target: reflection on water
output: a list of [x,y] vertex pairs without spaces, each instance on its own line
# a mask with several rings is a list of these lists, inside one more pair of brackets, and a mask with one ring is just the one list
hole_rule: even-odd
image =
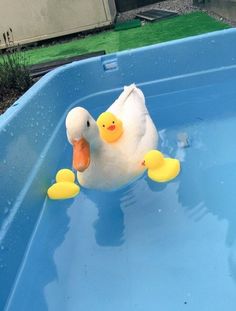
[[[83,189],[84,192],[88,199],[93,202],[97,210],[97,217],[93,224],[94,228],[96,243],[100,246],[107,246],[111,247],[120,246],[124,243],[124,229],[125,231],[124,216],[125,210],[128,208],[133,208],[143,200],[143,194],[147,193],[148,189],[152,192],[160,192],[167,187],[167,183],[157,183],[153,182],[148,178],[146,176],[145,181],[141,179],[135,182],[116,191],[108,192],[95,191],[90,189]],[[137,187],[142,183],[142,187],[141,191],[137,191]]]
[[123,237],[124,229],[124,214],[121,207],[121,201],[127,190],[123,189],[118,191],[110,193],[95,191],[90,190],[86,191],[88,196],[91,201],[93,201],[97,209],[97,218],[94,223],[95,234],[95,238],[98,245],[103,246],[120,246],[124,241]]
[[229,258],[228,256],[230,274],[236,282],[236,275],[235,271],[236,261],[235,255],[236,237],[236,194],[235,190],[236,184],[236,145],[233,143],[236,123],[234,118],[228,118],[221,121],[217,120],[206,123],[200,123],[194,127],[188,129],[193,138],[193,145],[186,152],[178,193],[179,195],[179,201],[183,207],[187,210],[189,216],[197,222],[202,221],[209,215],[213,215],[219,222],[227,221],[227,233],[225,237],[225,243],[229,250]]

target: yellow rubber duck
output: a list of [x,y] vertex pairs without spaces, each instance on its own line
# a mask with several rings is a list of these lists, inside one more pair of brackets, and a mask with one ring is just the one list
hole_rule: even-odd
[[160,151],[156,150],[151,150],[145,155],[144,160],[142,164],[148,169],[148,175],[151,180],[158,182],[165,182],[169,181],[173,179],[179,174],[180,170],[180,161],[176,159],[168,158],[164,158],[163,154]]
[[71,170],[67,169],[60,169],[56,175],[56,183],[51,186],[48,190],[47,193],[49,198],[55,200],[59,200],[72,198],[76,196],[80,191],[80,187],[74,183],[75,181],[75,175]]
[[103,140],[109,143],[112,143],[116,141],[120,138],[123,133],[123,127],[122,123],[115,115],[108,111],[103,113],[98,117],[97,122],[97,124],[99,129],[100,135]]

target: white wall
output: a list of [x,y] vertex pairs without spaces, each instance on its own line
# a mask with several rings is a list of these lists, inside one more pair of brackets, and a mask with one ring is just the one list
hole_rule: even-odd
[[95,28],[111,24],[114,20],[116,12],[114,0],[0,0],[0,40],[4,41],[2,34],[10,27],[12,28],[14,35],[14,41],[17,43],[27,43],[58,36]]

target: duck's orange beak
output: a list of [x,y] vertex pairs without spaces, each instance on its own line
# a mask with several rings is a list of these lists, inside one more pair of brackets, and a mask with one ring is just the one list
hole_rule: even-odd
[[90,163],[90,147],[88,142],[83,138],[82,139],[73,141],[73,165],[74,169],[80,172],[81,172],[85,171],[88,167]]
[[115,130],[116,126],[114,125],[110,125],[107,129],[111,131]]

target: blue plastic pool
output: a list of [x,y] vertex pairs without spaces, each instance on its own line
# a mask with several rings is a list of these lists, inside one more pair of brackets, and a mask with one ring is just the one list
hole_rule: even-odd
[[[236,30],[228,30],[100,57],[71,64],[54,71],[43,78],[0,118],[0,176],[0,310],[35,311],[157,311],[179,311],[183,310],[200,311],[232,311],[236,309],[236,61]],[[157,184],[147,179],[146,175],[123,189],[110,193],[82,189],[79,197],[66,201],[49,201],[46,197],[46,190],[51,184],[58,169],[71,166],[72,147],[67,142],[64,123],[67,112],[74,106],[84,106],[95,118],[114,101],[124,86],[134,82],[141,88],[145,95],[149,111],[160,132],[159,150],[171,156],[179,158],[182,163],[182,171],[178,178],[167,184]],[[179,137],[187,137],[189,146],[184,148],[178,143]]]

